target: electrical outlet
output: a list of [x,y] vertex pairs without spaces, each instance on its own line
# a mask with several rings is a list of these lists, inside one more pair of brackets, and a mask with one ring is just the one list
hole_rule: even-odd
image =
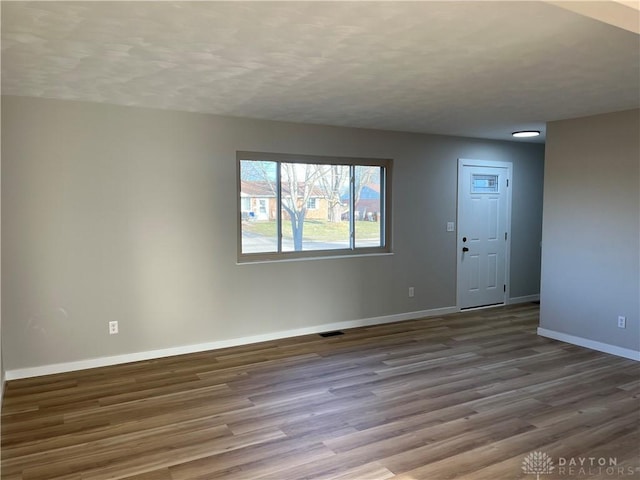
[[626,317],[624,316],[618,316],[618,328],[626,328]]
[[118,334],[119,331],[118,326],[118,321],[110,321],[109,324],[109,335]]
[[409,298],[413,298],[414,296],[414,287],[409,287],[408,292],[408,296]]

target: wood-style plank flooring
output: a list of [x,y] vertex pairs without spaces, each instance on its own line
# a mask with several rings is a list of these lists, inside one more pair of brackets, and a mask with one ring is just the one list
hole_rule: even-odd
[[[314,335],[130,364],[8,382],[2,410],[2,479],[15,479],[109,479],[148,480],[249,479],[434,480],[456,478],[479,480],[536,479],[535,473],[523,471],[523,459],[534,450],[548,455],[556,468],[539,476],[544,480],[576,478],[640,478],[640,363],[537,337],[538,307],[531,303],[344,331],[345,335],[326,338]],[[607,458],[607,468],[560,469],[560,459]]]

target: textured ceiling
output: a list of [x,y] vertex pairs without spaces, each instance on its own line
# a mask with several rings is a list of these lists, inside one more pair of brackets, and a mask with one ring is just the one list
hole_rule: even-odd
[[542,2],[5,2],[2,1],[2,94],[81,100],[288,121],[506,139],[513,130],[533,127],[543,130],[547,121],[639,107],[640,43],[639,35]]

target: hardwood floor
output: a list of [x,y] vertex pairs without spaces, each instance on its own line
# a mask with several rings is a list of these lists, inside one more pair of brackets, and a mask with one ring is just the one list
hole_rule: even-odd
[[[117,366],[8,382],[2,412],[2,479],[126,479],[130,480],[261,479],[403,479],[536,479],[536,470],[542,480],[577,478],[640,478],[640,363],[537,337],[538,307],[531,303],[344,331],[344,335],[325,338],[315,335]],[[523,465],[526,456],[535,451],[549,456],[555,468],[549,474],[542,463]],[[597,465],[606,458],[606,467]]]

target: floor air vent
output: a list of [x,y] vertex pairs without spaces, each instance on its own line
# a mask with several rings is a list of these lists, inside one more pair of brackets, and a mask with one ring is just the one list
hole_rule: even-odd
[[331,332],[326,332],[318,334],[322,337],[330,337],[342,335],[345,333],[341,331],[329,331]]

